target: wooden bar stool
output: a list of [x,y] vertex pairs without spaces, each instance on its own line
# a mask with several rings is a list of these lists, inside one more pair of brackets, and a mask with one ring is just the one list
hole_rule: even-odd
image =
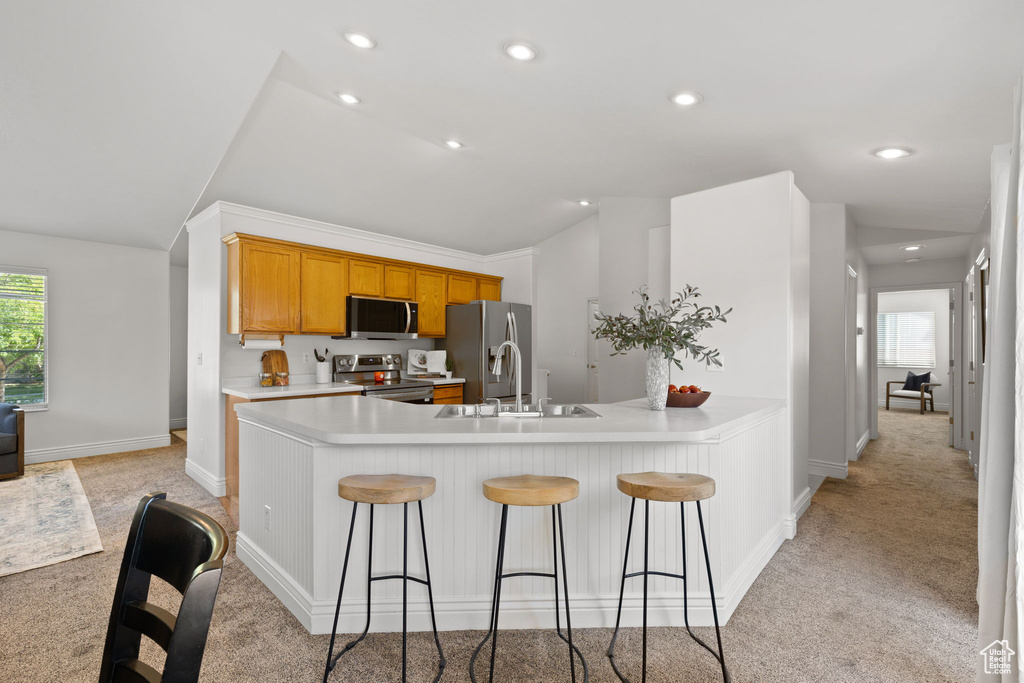
[[[434,493],[437,481],[432,477],[391,474],[387,475],[354,475],[342,478],[338,483],[338,496],[354,503],[348,536],[336,610],[323,681],[327,683],[329,675],[341,657],[364,639],[370,626],[371,608],[371,585],[375,581],[400,579],[403,583],[402,614],[402,682],[406,682],[407,662],[407,618],[408,582],[412,581],[425,585],[427,589],[434,639],[439,656],[439,667],[434,683],[442,677],[446,662],[439,639],[432,595],[422,501]],[[361,502],[369,505],[368,561],[367,568],[367,613],[366,624],[361,635],[347,644],[337,656],[333,655],[334,646],[358,506]],[[378,504],[399,504],[403,504],[403,570],[401,575],[372,576],[374,506]],[[423,550],[425,579],[408,576],[408,505],[411,501],[418,503]]]
[[[681,579],[683,583],[684,622],[691,637],[714,656],[721,665],[723,680],[727,683],[731,680],[725,664],[710,562],[700,501],[711,498],[715,493],[715,482],[712,478],[698,474],[647,472],[617,475],[617,488],[632,498],[628,524],[621,585],[615,628],[607,654],[619,679],[625,682],[629,681],[616,665],[614,650],[619,630],[626,578],[643,577],[642,683],[647,681],[647,631],[648,575],[654,575]],[[696,504],[707,572],[718,647],[717,652],[695,634],[690,627],[688,619],[685,517],[685,503],[691,501]],[[651,500],[666,502],[679,503],[681,517],[683,574],[649,570],[649,512]],[[636,502],[638,498],[644,500],[644,570],[627,574],[629,550]]]
[[[489,638],[492,643],[488,681],[493,682],[502,580],[509,578],[527,576],[550,578],[555,580],[555,601],[556,633],[568,646],[569,658],[572,681],[576,682],[576,666],[573,652],[578,656],[583,666],[584,683],[589,680],[586,661],[579,649],[573,644],[567,580],[564,529],[562,521],[561,504],[577,498],[579,491],[579,481],[566,477],[529,475],[514,476],[490,479],[483,482],[483,492],[485,497],[502,505],[491,617],[488,633],[473,652],[469,667],[470,679],[476,683],[474,667],[478,655]],[[552,518],[554,572],[550,573],[527,571],[504,574],[503,569],[508,512],[509,505],[524,506],[551,506]],[[558,570],[559,542],[560,547],[567,628],[567,636],[561,631],[559,611]]]

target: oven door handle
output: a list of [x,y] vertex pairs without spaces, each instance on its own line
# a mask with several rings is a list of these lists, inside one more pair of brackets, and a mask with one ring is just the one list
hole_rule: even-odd
[[432,399],[433,395],[433,387],[426,389],[416,389],[403,391],[399,390],[377,391],[367,392],[365,396],[376,398],[380,398],[390,400],[404,400],[411,399],[415,400]]

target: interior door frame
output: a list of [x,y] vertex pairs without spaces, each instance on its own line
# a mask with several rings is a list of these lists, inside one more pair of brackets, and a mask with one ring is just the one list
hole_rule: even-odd
[[947,282],[946,283],[916,284],[870,288],[869,337],[869,356],[870,390],[865,400],[869,401],[869,410],[872,439],[878,439],[878,410],[877,323],[878,293],[903,292],[946,289],[951,292],[953,318],[951,328],[952,343],[951,358],[954,364],[950,372],[950,415],[954,422],[951,445],[955,448],[962,449],[962,430],[956,428],[964,418],[962,389],[963,385],[963,335],[962,331],[963,319],[963,282]]
[[[588,297],[586,301],[587,343],[585,354],[585,383],[584,388],[585,394],[584,403],[596,403],[600,400],[599,387],[599,362],[597,358],[598,354],[596,340],[590,332],[594,319],[591,315],[591,307],[594,306],[599,312],[599,297]],[[591,369],[591,365],[597,366]],[[593,358],[591,353],[593,350]]]

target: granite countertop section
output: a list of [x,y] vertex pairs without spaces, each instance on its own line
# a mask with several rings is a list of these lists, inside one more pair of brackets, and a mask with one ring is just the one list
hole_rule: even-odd
[[241,421],[283,430],[307,438],[333,444],[437,444],[695,442],[715,440],[723,434],[764,419],[785,408],[784,400],[715,396],[700,408],[669,408],[664,411],[649,411],[646,398],[611,404],[587,405],[602,417],[598,418],[484,418],[435,419],[442,407],[434,405],[417,405],[360,396],[320,397],[300,402],[278,401],[236,405],[236,411]]

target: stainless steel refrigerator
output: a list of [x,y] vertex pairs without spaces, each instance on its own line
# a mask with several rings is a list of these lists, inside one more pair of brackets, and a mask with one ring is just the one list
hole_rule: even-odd
[[500,377],[491,372],[498,347],[505,341],[515,341],[522,354],[522,368],[521,389],[524,400],[528,400],[532,390],[532,307],[528,305],[494,301],[477,301],[469,304],[448,306],[446,313],[446,337],[439,341],[438,347],[446,350],[454,363],[454,376],[465,378],[463,403],[473,404],[496,398],[506,401],[514,401],[516,384],[514,353],[510,350],[505,351]]

